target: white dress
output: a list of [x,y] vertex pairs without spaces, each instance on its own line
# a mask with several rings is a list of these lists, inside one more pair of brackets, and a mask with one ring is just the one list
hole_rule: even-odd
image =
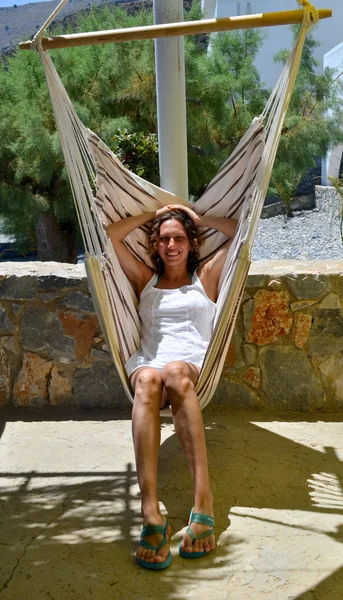
[[159,289],[155,287],[158,281],[158,276],[154,275],[142,291],[138,312],[142,325],[141,348],[129,358],[126,364],[126,369],[129,377],[136,369],[147,366],[161,370],[168,363],[172,361],[184,361],[201,367],[211,337],[216,308],[216,304],[209,299],[196,272],[193,272],[191,284],[175,289]]

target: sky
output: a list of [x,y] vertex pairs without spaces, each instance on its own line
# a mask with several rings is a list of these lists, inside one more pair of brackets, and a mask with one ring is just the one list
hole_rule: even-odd
[[[18,5],[16,6],[23,5],[27,4],[33,1],[31,0],[0,0],[0,8],[9,7],[13,7],[14,4]],[[38,0],[42,2],[45,1],[50,1],[48,0]]]

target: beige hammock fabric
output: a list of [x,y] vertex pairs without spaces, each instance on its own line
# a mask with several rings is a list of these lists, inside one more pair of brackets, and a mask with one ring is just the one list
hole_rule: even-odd
[[[200,214],[206,213],[215,216],[226,216],[239,219],[238,232],[233,242],[221,278],[214,331],[204,364],[208,371],[207,377],[200,379],[197,389],[201,406],[205,406],[211,397],[222,370],[222,362],[219,357],[224,361],[229,342],[228,338],[234,324],[233,312],[231,306],[238,304],[250,264],[249,260],[237,260],[247,233],[247,213],[250,207],[254,188],[254,179],[262,159],[264,147],[264,130],[260,120],[256,119],[234,152],[209,185],[203,196],[194,205],[148,183],[128,171],[105,145],[93,134],[89,134],[90,149],[96,164],[96,177],[97,191],[96,200],[97,212],[102,223],[106,225],[123,217],[155,210],[164,205],[176,202],[191,206]],[[137,313],[137,300],[127,279],[121,270],[109,241],[103,267],[114,322],[121,361],[122,379],[126,376],[124,365],[126,361],[140,346],[140,325]],[[125,242],[132,253],[138,258],[151,265],[146,248],[146,227],[135,231],[126,238]],[[227,238],[219,232],[208,229],[203,231],[205,242],[201,249],[201,261],[205,261],[225,243]],[[236,273],[238,284],[235,296],[228,297],[227,292]],[[94,265],[88,258],[86,262],[89,279],[93,279],[90,264]],[[230,317],[228,321],[220,314],[229,308]],[[243,277],[239,274],[243,268]]]
[[[197,213],[238,218],[237,231],[230,248],[219,284],[216,318],[212,337],[196,388],[201,408],[205,407],[212,398],[219,380],[232,335],[250,263],[251,250],[271,174],[282,126],[294,85],[305,37],[310,24],[308,20],[304,23],[292,53],[262,115],[254,120],[239,144],[211,182],[202,196],[194,205],[146,181],[127,170],[104,143],[80,121],[47,52],[42,51],[39,41],[51,19],[41,29],[33,42],[43,64],[47,80],[86,250],[86,268],[91,292],[103,332],[124,388],[129,398],[134,401],[124,365],[126,361],[140,346],[140,324],[137,312],[137,299],[130,284],[120,266],[105,229],[108,224],[124,217],[158,209],[167,204],[179,203],[192,206]],[[125,241],[131,252],[139,259],[151,265],[146,248],[146,225],[130,234]],[[205,261],[226,242],[225,236],[219,232],[209,229],[204,230],[205,242],[201,249],[201,260]]]

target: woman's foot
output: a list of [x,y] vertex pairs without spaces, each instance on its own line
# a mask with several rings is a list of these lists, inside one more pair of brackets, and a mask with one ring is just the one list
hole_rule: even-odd
[[[143,527],[150,525],[158,525],[163,527],[164,535],[156,533],[157,534],[148,535],[143,538],[144,542],[157,548],[160,544],[164,536],[168,542],[171,534],[171,528],[169,524],[166,529],[167,519],[161,515],[157,515],[145,517],[143,523]],[[157,551],[143,547],[145,546],[139,545],[136,554],[137,558],[144,562],[151,563],[164,563],[168,558],[170,550],[169,544],[165,543]]]
[[207,531],[209,531],[209,535],[194,540],[187,532],[184,535],[180,545],[180,549],[187,554],[209,552],[214,549],[216,545],[215,541],[215,537],[213,533],[213,525],[214,524],[213,509],[211,505],[208,505],[204,507],[195,505],[192,511],[190,519],[192,518],[192,514],[196,515],[200,513],[203,517],[204,515],[213,519],[213,524],[205,524],[194,521],[189,522],[189,526],[195,538],[196,538],[202,535]]

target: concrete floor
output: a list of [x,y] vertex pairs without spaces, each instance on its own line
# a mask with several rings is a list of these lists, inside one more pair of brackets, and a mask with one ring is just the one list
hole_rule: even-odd
[[211,475],[214,493],[218,546],[211,556],[192,561],[180,558],[176,550],[192,504],[189,477],[181,451],[169,420],[163,423],[160,468],[160,498],[175,531],[172,540],[173,562],[170,568],[159,573],[145,570],[134,564],[133,555],[141,524],[129,415],[100,412],[56,414],[52,409],[49,413],[37,412],[2,413],[0,445],[0,554],[0,600],[115,600],[182,600],[186,599],[209,600],[343,600],[343,445],[342,424],[338,415],[272,415],[249,413],[204,412]]

